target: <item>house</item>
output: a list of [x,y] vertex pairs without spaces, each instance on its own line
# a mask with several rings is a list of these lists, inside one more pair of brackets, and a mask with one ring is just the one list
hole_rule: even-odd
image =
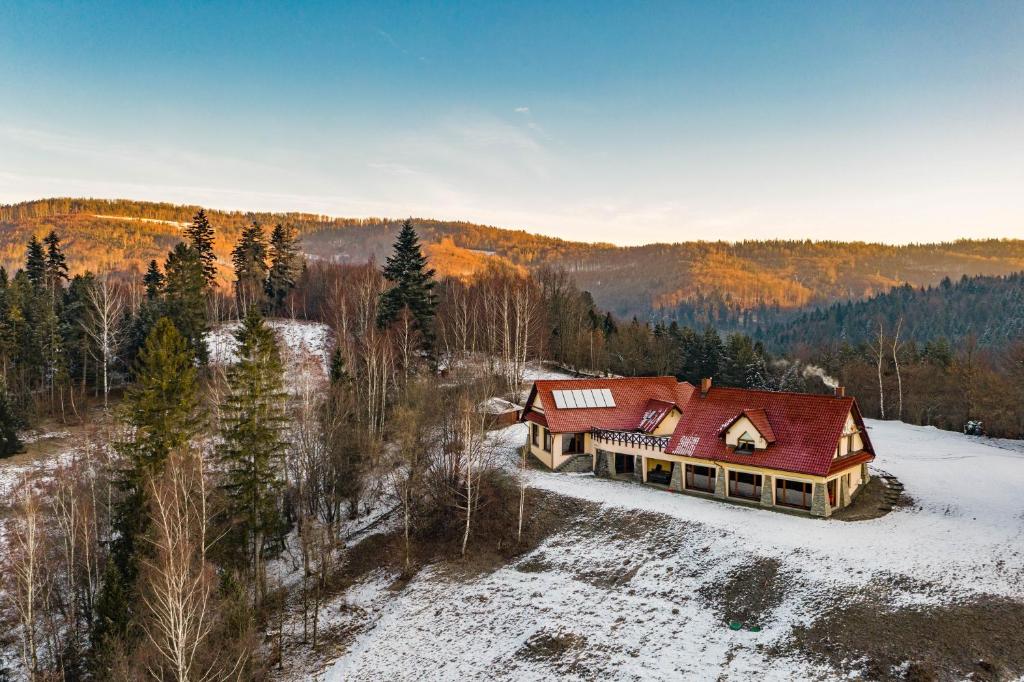
[[556,471],[591,471],[600,476],[632,479],[672,491],[719,498],[767,507],[779,507],[824,517],[849,504],[869,478],[867,464],[875,458],[857,403],[839,388],[833,396],[714,387],[710,378],[702,380],[700,389],[671,377],[536,380],[524,407],[522,419],[529,427],[527,449],[543,465]]

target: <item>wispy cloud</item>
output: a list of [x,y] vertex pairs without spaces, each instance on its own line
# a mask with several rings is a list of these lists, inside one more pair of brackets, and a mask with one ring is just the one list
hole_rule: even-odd
[[519,106],[514,109],[515,114],[516,113],[529,114],[531,109],[527,106]]

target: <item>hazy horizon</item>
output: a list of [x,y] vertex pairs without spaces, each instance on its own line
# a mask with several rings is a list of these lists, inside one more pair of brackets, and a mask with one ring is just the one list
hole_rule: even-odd
[[55,196],[90,196],[195,204],[232,210],[299,211],[345,217],[406,216],[468,221],[580,241],[635,245],[663,242],[804,239],[904,244],[991,238],[1024,238],[1024,42],[1024,5],[1013,3],[928,3],[652,4],[640,10],[593,4],[450,5],[445,7],[368,3],[257,7],[112,4],[94,8],[27,2],[0,9],[0,74],[6,97],[0,116],[0,203]]

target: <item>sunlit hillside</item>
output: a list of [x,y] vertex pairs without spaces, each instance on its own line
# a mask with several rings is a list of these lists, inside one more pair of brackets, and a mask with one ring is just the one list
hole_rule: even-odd
[[[623,316],[662,317],[698,324],[708,321],[727,326],[745,316],[868,297],[905,283],[917,286],[938,284],[945,276],[956,280],[963,275],[1004,275],[1024,270],[1024,240],[992,240],[898,246],[880,244],[806,241],[694,242],[626,247],[597,243],[575,242],[477,224],[413,218],[437,274],[464,276],[496,257],[533,271],[542,267],[564,267],[601,306]],[[27,238],[56,229],[76,256],[71,265],[73,270],[112,268],[125,271],[141,271],[151,258],[162,259],[198,207],[158,203],[77,199],[50,199],[0,207],[0,262],[9,269],[20,266]],[[230,251],[241,229],[255,220],[269,227],[278,222],[290,223],[300,233],[304,252],[310,257],[341,262],[384,261],[402,221],[382,218],[350,219],[300,213],[223,212],[208,211],[217,233],[216,250],[225,279],[228,275]]]

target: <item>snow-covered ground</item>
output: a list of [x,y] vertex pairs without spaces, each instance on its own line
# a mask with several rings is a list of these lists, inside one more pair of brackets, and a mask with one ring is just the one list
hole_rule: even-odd
[[[894,474],[915,502],[874,520],[852,522],[812,519],[692,497],[584,475],[532,473],[531,486],[602,505],[594,521],[555,535],[514,564],[474,579],[452,578],[439,568],[425,570],[398,593],[383,588],[388,576],[374,575],[357,589],[361,631],[341,658],[319,676],[325,681],[391,679],[616,679],[841,679],[843,674],[816,662],[771,649],[787,639],[794,626],[812,624],[834,601],[881,591],[889,607],[943,603],[983,594],[1024,598],[1024,443],[985,440],[903,423],[868,421],[878,455],[874,470]],[[728,629],[724,610],[715,607],[715,591],[767,560],[777,567],[785,588],[758,619],[761,632]],[[502,433],[512,448],[526,436],[518,425]],[[618,526],[640,526],[634,533],[615,532]],[[351,610],[334,611],[330,617],[343,620]]]
[[[322,323],[284,319],[268,319],[267,324],[277,335],[286,371],[285,379],[287,388],[294,393],[300,393],[325,378],[331,345],[330,329]],[[236,321],[223,324],[210,331],[207,336],[207,346],[211,365],[225,366],[237,361],[237,342],[235,335],[241,323]]]

